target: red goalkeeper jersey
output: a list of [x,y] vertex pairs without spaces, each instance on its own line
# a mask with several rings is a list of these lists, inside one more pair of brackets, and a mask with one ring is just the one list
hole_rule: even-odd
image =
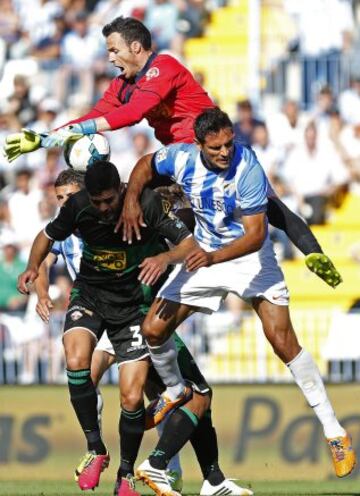
[[154,129],[157,139],[165,145],[177,142],[192,142],[194,138],[193,124],[196,117],[205,109],[214,107],[214,104],[205,91],[196,81],[190,72],[172,56],[152,54],[144,68],[133,80],[128,80],[121,76],[114,79],[102,97],[88,114],[70,123],[80,122],[92,118],[104,117],[113,130],[134,124],[145,118]]

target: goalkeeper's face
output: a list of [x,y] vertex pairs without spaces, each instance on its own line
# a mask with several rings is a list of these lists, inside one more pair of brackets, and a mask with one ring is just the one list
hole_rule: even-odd
[[121,75],[128,79],[134,78],[141,68],[142,63],[139,59],[139,55],[141,52],[141,46],[138,42],[134,42],[128,45],[120,34],[116,32],[109,35],[106,39],[106,43],[109,62],[121,70]]

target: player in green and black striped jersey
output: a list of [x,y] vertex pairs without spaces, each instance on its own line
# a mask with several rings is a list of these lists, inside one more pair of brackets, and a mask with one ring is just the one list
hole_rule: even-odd
[[[96,394],[90,378],[90,359],[96,340],[106,328],[121,366],[121,398],[122,410],[119,428],[121,435],[121,464],[118,476],[118,486],[116,494],[120,494],[126,476],[131,473],[143,434],[145,421],[143,402],[143,390],[149,366],[147,349],[143,339],[140,326],[159,285],[166,276],[168,264],[183,260],[188,251],[198,247],[182,222],[167,215],[170,206],[151,190],[146,191],[142,199],[146,225],[142,232],[142,240],[130,245],[114,232],[114,226],[120,212],[124,190],[115,167],[108,163],[99,163],[87,172],[85,181],[87,190],[74,194],[61,209],[58,216],[37,236],[31,253],[27,271],[19,278],[19,288],[26,292],[26,284],[33,281],[36,277],[39,266],[51,246],[52,240],[62,240],[77,231],[85,243],[85,247],[79,274],[75,282],[66,318],[64,339],[71,400],[88,442],[88,451],[78,469],[77,478],[81,489],[90,489],[98,484],[101,470],[108,464],[109,456],[101,438],[97,422],[96,403]],[[195,382],[195,395],[203,396],[202,404],[208,407],[210,402],[210,389],[190,355],[185,360],[190,365],[188,378]],[[222,476],[216,464],[217,452],[216,437],[214,433],[214,457],[210,459],[210,450],[196,450],[196,433],[194,445],[202,467],[209,466]],[[204,418],[200,428],[213,434],[211,420]],[[169,239],[175,248],[169,252],[164,238]],[[183,357],[188,350],[184,349],[178,356]]]

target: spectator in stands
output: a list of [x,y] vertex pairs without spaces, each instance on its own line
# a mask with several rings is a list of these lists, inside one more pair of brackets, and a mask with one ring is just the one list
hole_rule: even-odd
[[302,88],[302,100],[307,110],[313,101],[315,88],[320,84],[328,83],[333,87],[340,69],[340,56],[343,43],[343,31],[353,31],[354,23],[351,2],[346,0],[311,0],[311,2],[286,2],[287,6],[291,6],[293,15],[298,28],[299,49],[302,57],[302,77],[303,81]]
[[92,17],[92,22],[100,26],[109,23],[113,19],[120,16],[129,17],[134,17],[142,21],[144,20],[146,10],[150,0],[99,0],[96,5]]
[[19,120],[22,126],[25,126],[34,120],[36,114],[36,110],[30,99],[30,86],[29,82],[26,77],[20,75],[16,75],[14,79],[14,89],[8,100],[10,105],[6,108],[8,113],[14,113]]
[[23,311],[25,309],[27,298],[17,292],[17,276],[24,270],[26,263],[19,258],[19,249],[14,236],[7,234],[0,239],[2,245],[0,257],[0,278],[1,282],[0,287],[0,311],[5,312]]
[[16,172],[15,185],[15,190],[9,196],[8,201],[11,227],[14,231],[16,238],[21,250],[21,256],[26,257],[35,236],[41,227],[39,208],[39,204],[42,198],[42,194],[40,190],[32,184],[31,180],[33,176],[32,170],[27,169],[21,169]]
[[145,17],[145,24],[151,32],[155,51],[165,50],[170,48],[170,44],[176,33],[176,24],[178,16],[178,9],[175,3],[168,0],[150,0],[148,9],[147,9]]
[[57,97],[62,103],[66,102],[72,78],[75,78],[79,93],[85,96],[88,102],[92,102],[94,93],[94,73],[103,71],[97,68],[97,62],[100,57],[104,55],[104,48],[101,44],[101,40],[97,33],[91,31],[89,27],[87,12],[78,12],[71,24],[71,31],[65,34],[61,48],[61,55],[62,63],[57,86]]
[[265,123],[258,123],[254,128],[251,137],[252,147],[271,182],[274,176],[279,174],[279,169],[280,169],[283,157],[281,151],[270,143],[269,135],[267,127]]
[[293,100],[286,100],[280,113],[268,119],[267,124],[269,130],[270,140],[273,145],[279,148],[285,157],[290,153],[293,148],[303,142],[304,131],[306,124],[306,118],[301,112],[300,114],[298,103]]
[[[55,120],[61,109],[60,103],[55,99],[51,97],[47,97],[40,101],[36,108],[36,120],[28,125],[32,129],[38,133],[47,133],[56,126]],[[38,149],[27,157],[27,166],[33,169],[37,170],[42,168],[47,156],[46,151],[42,149]]]
[[205,4],[203,0],[188,0],[182,3],[179,10],[179,14],[177,22],[177,31],[182,34],[185,39],[191,38],[198,37],[202,36],[204,29],[206,20],[208,15]]
[[40,70],[44,72],[45,81],[44,83],[47,88],[54,88],[55,83],[54,79],[61,65],[61,47],[66,30],[67,29],[65,19],[63,14],[59,14],[53,18],[54,26],[54,31],[46,35],[33,45],[32,52],[33,57],[38,61]]
[[337,109],[335,99],[331,87],[326,85],[321,88],[317,95],[316,100],[314,107],[311,112],[311,119],[316,125],[318,132],[320,140],[330,140],[329,130],[330,132],[330,122],[331,116]]
[[350,87],[345,89],[339,96],[339,108],[341,116],[345,122],[351,124],[355,124],[358,122],[360,113],[360,75],[350,81]]
[[235,140],[242,143],[248,145],[252,145],[252,134],[256,125],[262,124],[262,122],[254,117],[253,113],[253,109],[252,104],[248,99],[244,100],[238,101],[236,105],[237,109],[237,119],[234,123]]
[[64,163],[61,158],[62,154],[62,150],[53,148],[46,151],[45,158],[45,166],[43,161],[41,166],[36,172],[36,179],[42,190],[46,189],[50,183],[51,186],[60,172]]
[[347,184],[349,180],[349,176],[347,171],[339,156],[334,149],[330,149],[326,146],[320,146],[318,139],[317,129],[314,123],[310,121],[305,130],[305,140],[302,145],[297,145],[289,156],[284,165],[282,174],[290,191],[297,195],[302,205],[302,214],[307,220],[309,224],[324,224],[326,221],[328,200],[340,188]]
[[[357,184],[355,189],[358,189],[358,185],[360,181],[360,121],[352,124],[345,125],[341,130],[339,134],[339,144],[342,148],[346,155],[350,173],[352,178]],[[354,183],[353,187],[356,185]]]
[[120,164],[119,172],[123,181],[127,182],[133,168],[139,159],[143,156],[156,150],[151,139],[148,132],[144,129],[140,129],[134,130],[131,134],[131,145],[127,153],[123,154]]
[[9,48],[18,38],[18,32],[20,25],[20,20],[15,10],[12,0],[0,0],[0,9],[1,13],[0,22],[0,38],[5,41],[7,47]]

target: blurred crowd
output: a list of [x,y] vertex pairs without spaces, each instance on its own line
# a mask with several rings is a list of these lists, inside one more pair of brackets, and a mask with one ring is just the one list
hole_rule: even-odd
[[[223,0],[0,0],[0,148],[7,135],[26,127],[38,132],[46,132],[86,112],[102,94],[115,74],[107,59],[104,41],[101,31],[103,25],[119,15],[136,17],[144,22],[152,32],[155,51],[168,51],[185,63],[183,46],[187,38],[202,36],[212,10],[225,5]],[[312,2],[284,2],[293,10],[298,22],[297,43],[285,55],[289,62],[296,52],[319,61],[329,51],[351,61],[352,70],[345,72],[341,86],[332,86],[331,70],[327,78],[319,71],[316,92],[302,94],[300,100],[286,99],[276,111],[265,112],[260,103],[245,98],[234,103],[233,121],[236,138],[253,147],[275,190],[293,211],[297,212],[311,224],[327,224],[332,208],[338,207],[347,191],[358,191],[360,179],[360,59],[358,53],[358,25],[353,2],[346,0],[312,0]],[[53,185],[57,175],[66,166],[60,149],[50,149],[23,155],[11,165],[0,155],[0,344],[5,351],[0,357],[12,364],[19,352],[22,370],[13,372],[20,382],[32,383],[39,357],[52,356],[52,368],[45,373],[47,380],[58,380],[62,373],[61,336],[62,318],[71,284],[60,260],[51,273],[51,289],[56,308],[49,326],[44,326],[35,314],[35,295],[27,299],[16,291],[17,276],[24,268],[31,244],[38,231],[56,214],[57,208]],[[140,156],[155,150],[159,145],[145,121],[133,127],[107,134],[112,152],[112,162],[122,165],[122,179],[126,181],[132,167]],[[314,22],[304,6],[326,9],[327,2],[339,7],[343,17],[338,16],[341,42],[334,46],[321,47],[325,37],[313,36]],[[272,235],[278,246],[281,258],[291,259],[297,254],[282,232],[273,230]],[[231,299],[228,303],[232,324],[239,325],[242,307]],[[2,376],[5,368],[0,362],[0,382],[13,380]],[[9,342],[22,344],[11,349]],[[50,340],[42,341],[45,334]]]

